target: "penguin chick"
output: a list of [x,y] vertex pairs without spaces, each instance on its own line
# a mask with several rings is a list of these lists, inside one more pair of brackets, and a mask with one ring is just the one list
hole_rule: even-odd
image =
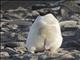
[[35,21],[30,28],[30,29],[26,43],[26,45],[28,49],[28,51],[33,52],[31,53],[35,53],[35,51],[42,50],[46,51],[44,50],[51,50],[49,52],[51,53],[49,54],[54,54],[57,49],[60,48],[60,47],[62,43],[63,38],[62,37],[59,23],[57,19],[50,13],[49,13],[47,14],[46,14],[42,16],[41,15],[37,17]]

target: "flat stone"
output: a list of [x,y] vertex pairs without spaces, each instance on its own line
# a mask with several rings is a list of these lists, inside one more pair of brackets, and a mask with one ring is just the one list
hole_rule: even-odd
[[0,58],[10,57],[11,56],[7,53],[9,52],[0,52]]
[[3,46],[13,48],[15,47],[18,47],[19,46],[18,42],[8,42]]
[[5,48],[4,50],[10,54],[10,56],[14,56],[12,55],[17,54],[19,53],[15,50],[9,47]]
[[66,28],[72,28],[73,26],[73,28],[76,27],[77,27],[77,21],[62,21],[61,23],[60,21],[60,26]]
[[17,29],[18,27],[19,26],[15,24],[6,25],[10,28],[13,29]]
[[76,32],[74,31],[65,31],[61,33],[63,34],[61,35],[66,36],[75,36]]
[[35,16],[39,15],[39,14],[35,9],[33,12],[32,10],[32,15]]

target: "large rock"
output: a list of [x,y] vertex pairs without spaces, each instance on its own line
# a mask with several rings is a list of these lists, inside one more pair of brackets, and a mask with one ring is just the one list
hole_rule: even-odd
[[73,20],[69,21],[64,21],[60,22],[60,24],[62,31],[62,35],[65,36],[75,36],[76,32],[77,28],[78,29],[77,25],[77,21],[71,21]]
[[9,52],[0,52],[0,58],[9,58],[11,56],[7,53]]
[[6,47],[14,48],[19,46],[18,42],[8,42],[3,45]]
[[61,27],[68,28],[76,28],[77,26],[77,21],[72,21],[74,20],[66,21],[68,20],[60,22]]
[[13,29],[17,29],[18,27],[19,26],[15,24],[6,25],[10,28]]
[[8,47],[7,47],[3,50],[7,52],[8,52],[10,56],[12,56],[16,54],[18,54],[18,52],[12,48]]

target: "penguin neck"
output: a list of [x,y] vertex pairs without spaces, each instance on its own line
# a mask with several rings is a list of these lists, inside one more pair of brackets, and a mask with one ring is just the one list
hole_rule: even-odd
[[53,14],[51,13],[41,13],[40,16],[46,16],[50,14]]

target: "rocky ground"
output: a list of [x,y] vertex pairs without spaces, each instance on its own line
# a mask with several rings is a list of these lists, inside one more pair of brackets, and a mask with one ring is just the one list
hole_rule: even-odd
[[[59,20],[61,28],[63,39],[63,43],[61,47],[58,51],[59,52],[53,55],[54,56],[49,56],[47,55],[43,52],[38,52],[40,53],[30,54],[32,53],[28,52],[26,46],[25,48],[25,43],[29,30],[30,27],[35,20],[35,19],[39,14],[37,10],[32,10],[32,6],[34,5],[36,7],[41,6],[45,7],[45,8],[40,9],[40,11],[45,12],[46,5],[47,7],[46,3],[41,3],[39,2],[35,4],[35,3],[30,5],[33,5],[31,6],[30,6],[26,8],[25,8],[22,6],[18,6],[17,8],[13,9],[9,8],[11,9],[5,9],[5,11],[3,7],[6,5],[7,7],[7,4],[2,5],[2,9],[0,11],[0,21],[1,19],[0,26],[0,37],[1,35],[0,40],[1,41],[0,44],[1,44],[0,47],[0,56],[1,60],[80,60],[80,3],[77,1],[73,2],[75,1],[67,1],[61,2],[57,1],[57,3],[49,2],[48,4],[52,5],[51,6],[50,8],[51,8],[53,13],[58,20]],[[10,3],[9,1],[8,3]],[[16,3],[15,5],[17,5]],[[13,8],[13,5],[12,6]]]

